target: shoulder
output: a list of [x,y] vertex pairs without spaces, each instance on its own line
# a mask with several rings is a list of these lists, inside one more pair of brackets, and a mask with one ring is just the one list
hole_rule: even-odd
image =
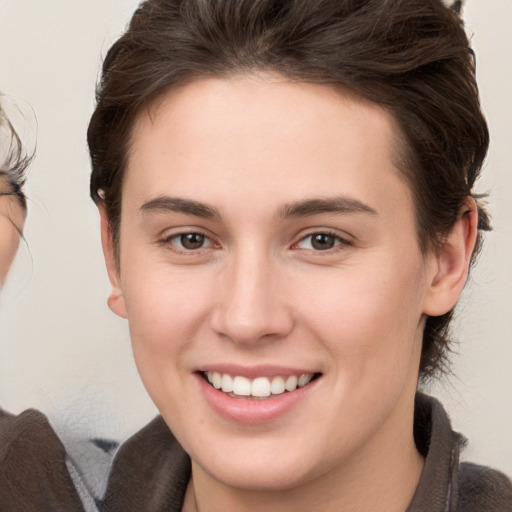
[[66,451],[45,416],[38,411],[31,409],[16,416],[0,410],[0,502],[4,510],[21,510],[42,512],[48,510],[76,512],[83,510],[66,465]]
[[37,444],[40,439],[51,440],[56,437],[46,417],[38,411],[33,409],[29,409],[18,415],[14,415],[0,409],[0,460],[4,460],[12,450],[16,448],[20,443],[32,445]]
[[493,512],[497,512],[512,511],[512,484],[510,480],[507,476],[500,472],[485,466],[465,462],[460,464],[458,477],[459,493],[457,512],[478,512],[482,511]]
[[17,415],[12,414],[0,408],[0,434],[6,429],[15,425],[24,424],[31,424],[35,422],[47,422],[46,417],[40,412],[34,409],[28,409]]

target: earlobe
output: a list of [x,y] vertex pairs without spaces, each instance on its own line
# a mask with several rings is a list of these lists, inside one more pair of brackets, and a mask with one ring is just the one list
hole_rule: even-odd
[[464,287],[467,277],[472,254],[475,247],[478,229],[478,213],[476,202],[471,198],[467,198],[462,208],[458,219],[452,229],[446,236],[438,253],[432,256],[433,260],[432,271],[429,277],[430,284],[424,302],[424,314],[431,316],[438,316],[446,313],[454,307]]
[[102,245],[107,271],[112,288],[107,301],[109,308],[116,314],[121,317],[126,318],[127,316],[125,303],[121,285],[119,266],[116,257],[110,223],[104,206],[101,205],[98,207],[100,216],[101,236]]

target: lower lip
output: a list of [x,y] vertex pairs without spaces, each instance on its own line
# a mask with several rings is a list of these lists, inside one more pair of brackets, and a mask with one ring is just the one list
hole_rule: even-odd
[[235,398],[211,386],[200,374],[196,374],[201,389],[208,403],[218,414],[231,421],[249,424],[259,424],[273,421],[284,415],[298,403],[308,395],[316,385],[319,379],[313,381],[307,385],[291,392],[287,392],[277,395],[273,395],[267,399],[253,399]]

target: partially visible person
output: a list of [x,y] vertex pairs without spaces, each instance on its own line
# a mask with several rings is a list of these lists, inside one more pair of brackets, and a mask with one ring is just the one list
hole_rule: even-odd
[[19,137],[1,106],[0,107],[0,200],[0,287],[4,284],[10,267],[17,252],[26,214],[26,200],[22,188],[25,181],[25,171],[31,159],[25,152]]
[[[45,416],[41,412],[30,409],[16,416],[0,409],[0,512],[42,512],[46,511],[59,512],[97,512],[94,500],[82,479],[76,466],[67,455],[65,448],[54,432]],[[27,152],[17,132],[0,104],[0,288],[5,281],[23,235],[23,228],[27,210],[27,204],[23,189],[26,177],[26,171],[32,159],[32,155]]]

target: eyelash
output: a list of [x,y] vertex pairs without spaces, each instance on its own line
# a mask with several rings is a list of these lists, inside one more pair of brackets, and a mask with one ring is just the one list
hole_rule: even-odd
[[[211,247],[219,247],[209,236],[199,231],[186,231],[184,232],[176,233],[168,236],[158,241],[158,244],[170,250],[179,254],[185,254],[190,255]],[[331,253],[344,247],[351,246],[352,242],[342,237],[337,233],[327,230],[318,230],[310,233],[303,237],[290,247],[295,250],[305,250],[317,253]],[[320,236],[334,239],[334,245],[325,249],[305,248],[298,247],[300,244],[311,238],[311,246],[313,246],[313,237]],[[201,237],[203,242],[208,242],[207,246],[203,244],[198,248],[187,248],[183,247],[183,237],[192,236]],[[179,240],[180,247],[176,241]]]

